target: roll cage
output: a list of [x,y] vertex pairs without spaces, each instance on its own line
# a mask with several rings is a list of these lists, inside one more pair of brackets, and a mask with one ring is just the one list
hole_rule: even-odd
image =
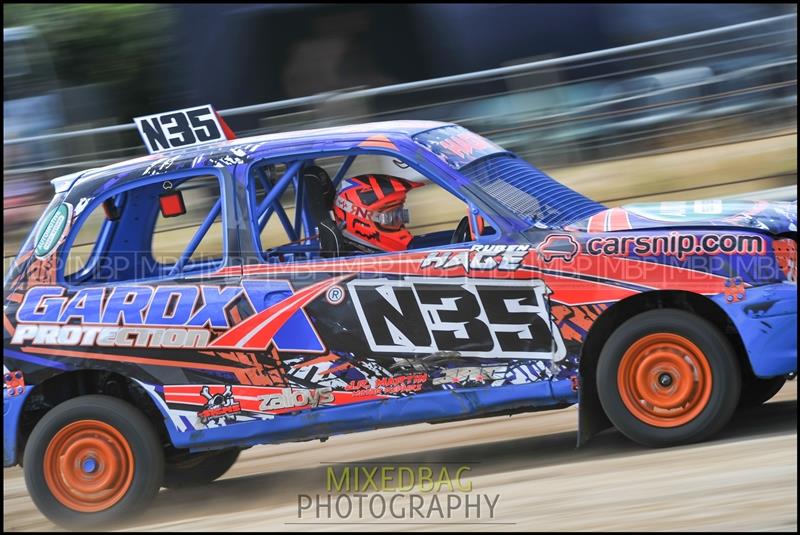
[[[309,195],[300,179],[301,170],[315,164],[318,159],[338,157],[342,161],[330,178],[334,188],[339,187],[356,159],[362,155],[387,156],[400,159],[433,183],[437,184],[463,202],[468,208],[470,225],[477,242],[518,242],[514,235],[519,223],[513,215],[490,206],[471,189],[464,176],[409,139],[396,139],[396,151],[381,147],[354,147],[351,140],[332,142],[321,151],[317,142],[306,150],[272,150],[255,151],[246,161],[222,167],[201,167],[157,173],[119,181],[118,185],[108,187],[119,180],[118,173],[98,174],[87,184],[77,179],[64,194],[64,201],[73,204],[86,203],[57,252],[60,266],[56,278],[58,283],[71,286],[89,283],[117,283],[129,281],[169,279],[212,272],[241,263],[314,260],[320,257],[321,247],[314,230],[316,225],[306,209]],[[219,178],[219,196],[197,226],[173,265],[161,265],[142,276],[131,276],[108,280],[91,278],[89,262],[78,274],[65,276],[63,265],[78,232],[92,211],[108,199],[113,199],[123,213],[129,206],[128,196],[131,191],[149,187],[157,189],[160,183],[171,181],[178,183],[203,175],[213,175]],[[104,221],[89,258],[102,258],[115,237],[122,233],[135,237],[125,242],[139,244],[131,248],[138,252],[149,250],[145,243],[148,239],[132,221],[124,219]],[[190,260],[218,217],[223,223],[223,257],[213,262],[197,262]],[[277,218],[285,234],[287,243],[265,255],[260,248],[259,235],[272,218]],[[448,246],[452,233],[441,231],[438,235],[421,242],[417,248]],[[292,219],[280,202],[290,185],[294,187],[294,203],[297,208]],[[272,180],[265,175],[264,167],[280,163],[286,168]],[[481,217],[495,232],[481,237],[475,215]],[[257,185],[264,190],[264,196],[256,203],[255,189]]]
[[[432,154],[415,161],[402,150],[402,144],[397,142],[398,152],[382,148],[344,148],[340,150],[312,151],[283,155],[265,154],[262,159],[255,155],[250,163],[237,165],[234,174],[236,183],[247,183],[248,201],[243,218],[249,223],[252,251],[262,261],[277,261],[260,253],[259,235],[274,216],[278,219],[286,237],[287,244],[269,249],[283,260],[313,260],[320,257],[320,244],[314,229],[316,225],[307,210],[308,194],[300,177],[303,169],[316,165],[318,159],[339,158],[343,159],[335,172],[331,173],[331,182],[334,189],[338,189],[356,159],[361,155],[386,156],[400,159],[433,183],[437,184],[463,202],[468,208],[472,230],[481,242],[498,241],[504,237],[502,232],[481,236],[477,224],[475,216],[482,216],[489,226],[498,229],[507,229],[511,226],[500,215],[490,211],[486,204],[473,197],[475,192],[469,191],[464,176],[443,164]],[[291,185],[294,189],[294,204],[296,210],[293,221],[280,201]],[[441,237],[419,242],[420,247],[448,245],[453,232],[449,232],[444,242]],[[264,171],[265,167],[282,163],[286,168],[273,180],[269,180]],[[255,188],[258,184],[265,191],[264,197],[256,202]],[[454,175],[442,180],[441,173]],[[242,252],[246,257],[248,248],[243,245]],[[415,146],[418,158],[422,151]]]

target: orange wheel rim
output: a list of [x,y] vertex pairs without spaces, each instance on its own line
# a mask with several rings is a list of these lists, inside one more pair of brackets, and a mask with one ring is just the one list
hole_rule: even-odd
[[618,370],[617,383],[621,399],[629,411],[639,420],[653,426],[665,428],[681,426],[691,421],[701,413],[708,404],[712,387],[712,373],[706,356],[693,342],[679,335],[671,333],[655,333],[641,338],[629,347],[622,357]]
[[44,474],[46,483],[51,493],[62,505],[76,511],[88,513],[103,511],[118,503],[130,488],[134,472],[134,459],[129,443],[117,429],[106,423],[95,420],[81,420],[72,423],[59,430],[50,442],[44,454]]

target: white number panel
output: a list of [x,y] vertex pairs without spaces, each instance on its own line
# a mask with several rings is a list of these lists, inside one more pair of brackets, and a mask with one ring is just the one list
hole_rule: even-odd
[[208,105],[134,118],[136,126],[150,154],[168,150],[225,140],[226,136],[214,110]]

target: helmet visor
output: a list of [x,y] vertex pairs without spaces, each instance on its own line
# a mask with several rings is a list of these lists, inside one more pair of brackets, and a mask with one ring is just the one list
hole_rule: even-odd
[[378,227],[391,231],[400,230],[409,220],[408,210],[402,207],[395,208],[379,212],[371,212],[371,218]]

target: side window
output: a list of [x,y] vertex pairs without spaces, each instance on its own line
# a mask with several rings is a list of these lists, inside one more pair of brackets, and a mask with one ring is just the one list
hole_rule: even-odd
[[217,176],[204,176],[190,179],[172,188],[181,194],[185,207],[185,214],[166,217],[160,209],[157,213],[155,228],[152,235],[152,255],[157,262],[167,265],[174,264],[178,259],[197,232],[209,216],[214,216],[209,221],[210,225],[195,249],[188,258],[189,264],[206,262],[221,259],[223,255],[223,229],[219,182]]
[[477,228],[483,236],[494,231],[478,218],[469,219],[467,203],[426,177],[402,160],[390,155],[362,154],[358,155],[340,155],[304,161],[255,163],[250,169],[250,193],[254,227],[260,241],[259,246],[263,259],[268,262],[282,262],[416,249],[474,241],[474,232],[470,229]]
[[221,265],[224,256],[222,206],[219,178],[213,174],[175,179],[166,179],[134,187],[104,199],[87,214],[82,214],[78,227],[72,230],[73,236],[69,250],[64,253],[63,279],[70,284],[98,284],[171,277],[215,269]]

